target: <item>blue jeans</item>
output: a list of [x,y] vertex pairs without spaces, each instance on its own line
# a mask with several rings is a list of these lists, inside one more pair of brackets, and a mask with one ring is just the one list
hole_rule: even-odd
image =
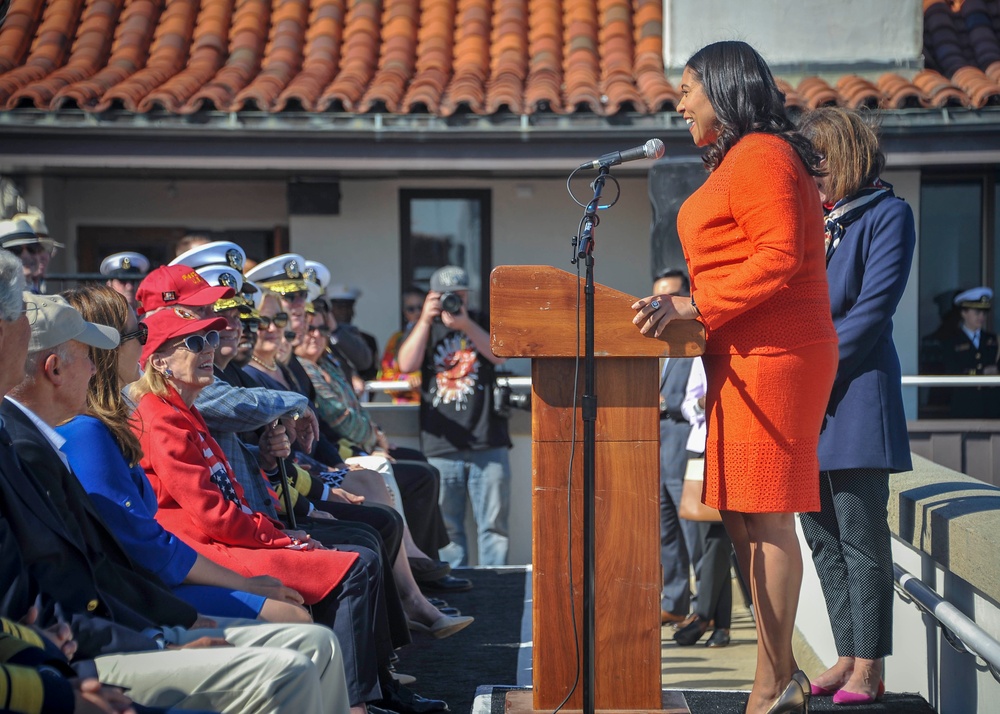
[[468,565],[467,542],[464,525],[467,501],[471,500],[474,517],[477,525],[479,564],[487,566],[505,565],[507,560],[508,542],[508,520],[510,496],[510,484],[508,451],[505,447],[475,451],[465,450],[428,458],[429,463],[440,471],[441,479],[439,506],[451,542],[440,551],[440,556],[454,567]]

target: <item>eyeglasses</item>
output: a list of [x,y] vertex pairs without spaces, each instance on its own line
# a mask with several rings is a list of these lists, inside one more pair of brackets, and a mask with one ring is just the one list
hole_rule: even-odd
[[330,328],[325,325],[312,325],[307,328],[307,331],[311,333],[314,332],[321,334],[319,335],[328,336],[330,333]]
[[178,347],[182,346],[189,351],[197,354],[203,352],[207,345],[213,349],[218,347],[220,340],[219,332],[215,330],[211,330],[203,335],[196,334],[187,336],[181,343],[176,343]]
[[244,319],[241,319],[244,328],[253,333],[257,332],[261,324],[261,320],[258,318],[248,318]]
[[135,331],[124,333],[120,333],[120,345],[132,339],[136,339],[140,345],[145,345],[148,337],[148,326],[144,323],[139,323]]
[[283,328],[288,325],[289,315],[285,312],[280,312],[271,317],[261,315],[260,319],[260,327],[265,330],[269,329],[270,325],[273,323],[276,328]]

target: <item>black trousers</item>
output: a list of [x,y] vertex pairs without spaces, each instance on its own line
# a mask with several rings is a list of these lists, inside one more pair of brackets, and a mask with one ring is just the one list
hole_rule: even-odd
[[339,550],[357,552],[360,558],[352,565],[339,585],[327,596],[312,606],[314,621],[330,626],[337,636],[343,655],[349,702],[353,706],[380,699],[383,695],[379,679],[380,669],[389,663],[392,650],[386,629],[384,593],[382,587],[379,558],[375,551],[359,546],[340,545]]
[[714,522],[698,522],[698,527],[703,553],[699,566],[698,578],[700,583],[695,612],[705,620],[714,620],[714,628],[729,629],[731,625],[732,607],[731,557],[733,546],[723,524]]
[[888,470],[862,468],[820,472],[821,511],[800,514],[800,520],[821,584],[839,656],[879,659],[892,653],[893,578],[890,531],[887,522]]
[[[356,546],[370,550],[376,554],[380,577],[383,605],[377,613],[376,635],[387,637],[386,645],[390,650],[410,643],[411,639],[406,617],[392,570],[393,559],[381,530],[377,530],[379,523],[385,531],[389,531],[390,543],[396,543],[394,550],[398,553],[402,530],[402,520],[398,513],[386,507],[374,507],[339,504],[321,503],[316,506],[326,511],[328,506],[333,506],[331,513],[342,519],[336,521],[312,519],[305,519],[301,526],[325,546],[349,550]],[[367,518],[370,522],[349,520],[336,510],[357,518]]]
[[437,558],[438,550],[448,544],[449,539],[439,506],[440,474],[437,469],[428,463],[425,456],[419,450],[397,446],[389,452],[396,461],[393,465],[393,470],[403,501],[403,508],[411,534],[416,545],[433,559]]

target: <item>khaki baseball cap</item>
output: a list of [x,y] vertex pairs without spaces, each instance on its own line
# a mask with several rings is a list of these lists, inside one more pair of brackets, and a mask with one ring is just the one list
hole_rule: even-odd
[[32,352],[49,349],[66,342],[73,340],[101,349],[112,349],[118,346],[120,339],[118,331],[114,328],[89,322],[61,296],[53,295],[42,296],[25,291],[23,295],[31,324],[31,336],[27,351]]

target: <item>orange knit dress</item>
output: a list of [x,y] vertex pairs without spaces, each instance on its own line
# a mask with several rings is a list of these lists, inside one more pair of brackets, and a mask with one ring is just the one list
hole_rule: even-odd
[[800,512],[820,510],[817,449],[819,434],[838,362],[837,338],[831,317],[826,276],[823,216],[816,186],[794,149],[783,138],[755,132],[737,142],[705,182],[683,205],[678,216],[678,230],[690,274],[693,294],[707,329],[705,364],[708,387],[706,402],[708,432],[703,502],[718,509],[742,512]]

